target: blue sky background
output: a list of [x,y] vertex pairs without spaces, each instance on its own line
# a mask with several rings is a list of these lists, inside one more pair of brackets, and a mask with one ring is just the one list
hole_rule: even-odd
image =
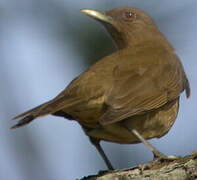
[[[113,47],[112,42],[102,26],[95,21],[80,13],[79,10],[85,8],[92,8],[100,10],[105,10],[123,6],[131,6],[139,8],[149,13],[157,23],[161,30],[167,37],[175,48],[177,53],[181,58],[190,81],[192,90],[192,96],[188,101],[183,94],[181,100],[180,112],[177,120],[169,133],[160,139],[154,139],[150,142],[167,155],[184,155],[188,154],[192,151],[197,150],[196,112],[197,102],[197,72],[196,68],[197,64],[196,58],[197,50],[197,25],[196,21],[197,13],[197,0],[167,0],[163,1],[153,0],[83,0],[79,1],[63,0],[0,0],[0,95],[0,130],[1,134],[0,139],[0,179],[17,180],[70,180],[97,173],[100,170],[106,169],[106,166],[77,123],[69,121],[61,118],[50,116],[38,119],[26,127],[12,131],[8,128],[14,124],[10,119],[17,114],[29,109],[51,99],[55,96],[76,76],[97,60],[113,51]],[[152,159],[152,155],[142,144],[134,145],[122,145],[103,142],[102,145],[113,164],[117,168],[126,168],[130,166],[145,162]]]

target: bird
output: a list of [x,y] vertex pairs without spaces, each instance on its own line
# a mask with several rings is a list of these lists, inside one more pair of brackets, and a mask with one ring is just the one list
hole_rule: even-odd
[[121,144],[127,144],[144,143],[152,152],[155,158],[163,157],[167,157],[148,142],[147,139],[158,138],[166,135],[176,120],[179,108],[179,101],[181,93],[185,91],[187,99],[190,95],[190,85],[182,64],[172,45],[161,32],[152,18],[145,12],[139,9],[132,7],[121,7],[110,10],[104,11],[99,11],[91,9],[82,9],[81,12],[102,24],[110,35],[116,47],[116,51],[102,58],[73,80],[72,80],[68,86],[53,99],[19,115],[12,119],[21,119],[10,129],[15,129],[28,124],[37,118],[49,115],[59,116],[79,123],[92,144],[94,145],[100,154],[109,170],[115,169],[106,155],[100,144],[101,141],[115,142]]

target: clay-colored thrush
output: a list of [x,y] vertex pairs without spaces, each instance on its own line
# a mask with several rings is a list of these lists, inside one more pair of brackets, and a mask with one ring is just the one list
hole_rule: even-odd
[[153,153],[155,157],[164,155],[148,143],[145,139],[158,138],[166,134],[172,126],[176,119],[179,107],[179,96],[185,89],[187,98],[190,94],[189,83],[182,65],[173,48],[157,27],[153,20],[144,12],[137,8],[119,8],[104,12],[86,9],[80,11],[97,20],[103,24],[112,37],[117,47],[117,51],[109,56],[103,58],[75,79],[55,98],[35,108],[17,116],[13,119],[22,118],[13,128],[17,128],[27,124],[36,118],[51,114],[57,116],[61,116],[78,122],[83,127],[84,131],[101,155],[109,169],[113,169],[111,164],[100,145],[101,140],[127,144],[143,142]]

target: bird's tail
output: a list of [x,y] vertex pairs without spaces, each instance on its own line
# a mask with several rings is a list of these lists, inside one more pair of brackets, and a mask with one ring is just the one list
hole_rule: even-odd
[[27,115],[29,116],[26,116],[20,120],[17,124],[11,127],[11,129],[15,129],[25,125],[29,123],[35,119],[36,118],[32,115]]
[[44,116],[55,113],[56,112],[60,110],[68,107],[73,106],[81,101],[75,98],[71,98],[63,96],[64,97],[59,97],[38,106],[28,111],[18,115],[12,119],[14,120],[20,118],[21,118],[17,124],[11,127],[11,129],[15,129],[25,125],[29,123],[35,119],[36,118]]
[[[13,118],[13,120],[20,118],[22,118],[17,124],[11,127],[11,129],[15,129],[25,125],[29,123],[35,119],[36,118],[42,116],[43,113],[44,116],[43,112],[41,113],[41,111],[43,111],[42,109],[46,109],[43,107],[46,107],[49,102],[48,102],[46,103],[45,103],[34,108],[21,114],[20,114]],[[46,112],[45,115],[47,115]]]

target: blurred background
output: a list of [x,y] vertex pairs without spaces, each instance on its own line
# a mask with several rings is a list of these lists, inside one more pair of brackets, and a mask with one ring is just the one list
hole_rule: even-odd
[[[154,139],[150,142],[155,145],[159,150],[168,155],[186,155],[197,149],[197,144],[196,117],[195,112],[197,105],[197,72],[196,68],[197,64],[196,58],[197,40],[197,25],[196,21],[197,13],[197,0],[167,0],[163,1],[153,0],[72,0],[0,0],[0,118],[0,180],[70,180],[97,173],[100,170],[105,170],[106,166],[94,147],[90,144],[88,140],[77,123],[61,118],[50,116],[38,119],[29,125],[12,131],[8,129],[15,123],[10,120],[13,116],[49,100],[58,94],[75,77],[100,58],[114,51],[114,47],[110,38],[102,26],[95,21],[81,13],[79,10],[85,8],[92,8],[100,10],[105,10],[123,6],[131,6],[139,8],[147,12],[154,18],[161,30],[167,37],[173,45],[181,58],[189,78],[192,90],[192,97],[187,101],[184,94],[181,99],[180,112],[177,121],[168,134],[160,139]],[[103,147],[115,168],[126,168],[152,159],[152,155],[142,144],[134,145],[124,145],[102,142]]]

